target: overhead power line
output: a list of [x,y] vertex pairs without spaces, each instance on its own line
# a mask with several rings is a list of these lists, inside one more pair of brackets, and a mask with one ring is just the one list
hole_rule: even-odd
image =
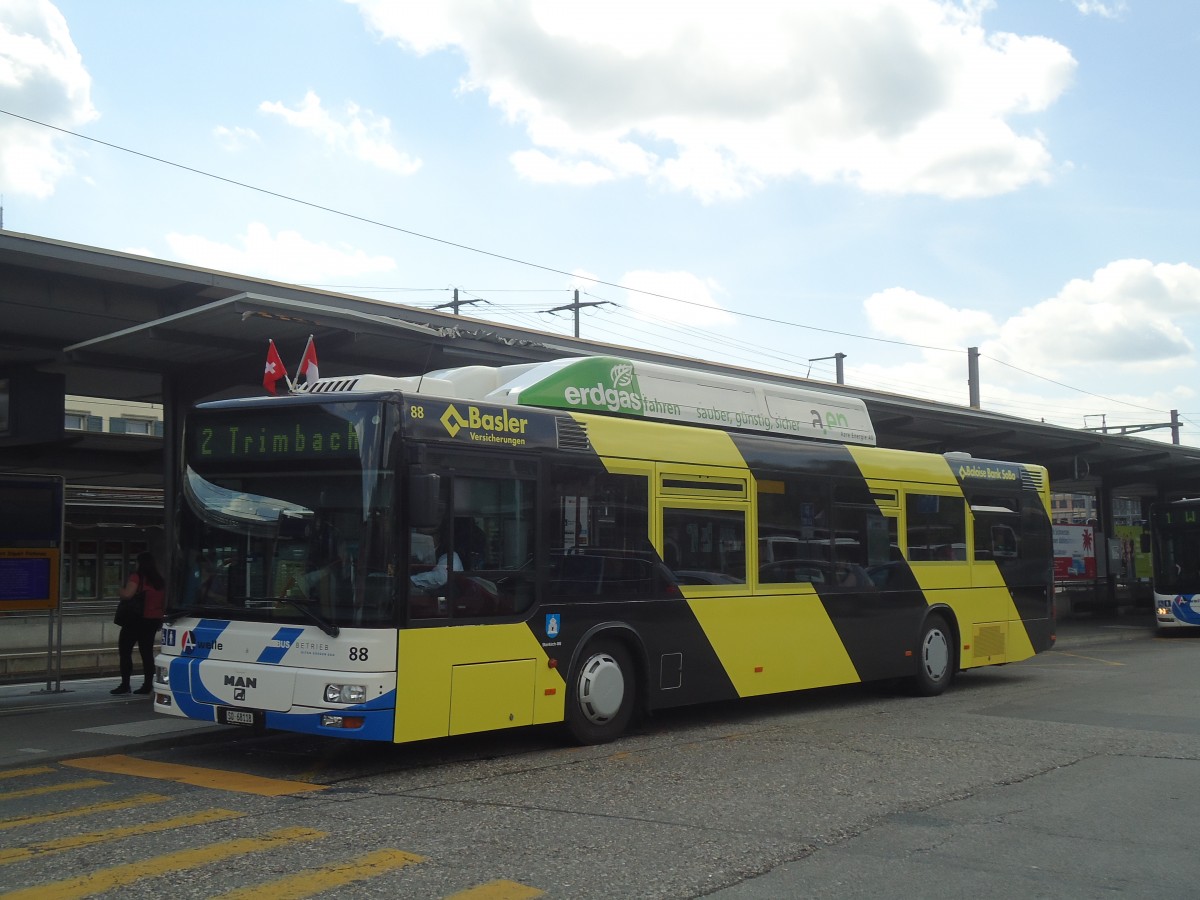
[[[427,234],[254,185],[159,157],[107,141],[47,123],[0,108],[0,113],[25,122],[169,167],[219,181],[223,183],[354,221],[523,266],[571,278],[578,277],[576,273]],[[903,341],[879,338],[805,325],[756,314],[741,312],[736,315],[750,319],[876,342],[943,352],[963,352],[957,349],[913,344]],[[711,308],[704,304],[600,279],[588,277],[588,282],[705,309]]]
[[580,301],[579,296],[580,291],[574,290],[574,302],[543,311],[547,313],[552,313],[569,310],[573,312],[574,316],[574,337],[580,338],[580,311],[585,308],[616,304],[606,300],[592,301]]
[[1121,404],[1136,409],[1154,412],[1160,412],[1160,410],[1090,392],[1026,370],[991,356],[982,355],[991,361],[1055,385],[1109,402]]
[[[1,108],[0,113],[24,122],[172,168],[339,217],[510,263],[576,279],[576,273],[431,235],[250,184],[57,126]],[[963,349],[920,344],[818,327],[745,312],[731,313],[746,319],[872,342],[937,352],[964,353]],[[1066,389],[1136,409],[1161,412],[1155,409],[1093,393],[1020,368],[989,356],[989,360]],[[587,278],[590,283],[708,310],[709,305],[596,278]],[[574,308],[576,319],[576,336],[578,336],[578,313],[581,306],[598,306],[612,301],[580,303],[577,290],[574,303],[547,312]],[[445,290],[414,288],[390,288],[386,290]],[[457,305],[467,305],[464,300]]]
[[453,292],[453,300],[433,307],[434,310],[446,308],[451,308],[454,315],[459,315],[459,310],[461,306],[467,306],[479,303],[486,303],[487,301],[481,298],[476,298],[468,300],[460,300],[459,295],[459,291],[456,287]]

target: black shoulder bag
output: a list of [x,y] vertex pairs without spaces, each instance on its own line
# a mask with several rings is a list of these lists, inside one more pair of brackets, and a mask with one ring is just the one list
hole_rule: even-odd
[[114,623],[123,627],[134,626],[140,623],[143,618],[145,597],[145,591],[142,576],[138,575],[138,590],[129,597],[120,599],[115,612]]

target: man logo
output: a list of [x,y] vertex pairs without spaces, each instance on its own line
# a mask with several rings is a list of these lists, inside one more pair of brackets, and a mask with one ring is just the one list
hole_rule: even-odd
[[246,688],[237,688],[234,692],[234,701],[246,701]]

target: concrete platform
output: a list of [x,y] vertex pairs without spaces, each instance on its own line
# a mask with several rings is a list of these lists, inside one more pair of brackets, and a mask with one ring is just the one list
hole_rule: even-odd
[[61,653],[58,652],[58,621],[52,622],[47,614],[20,613],[0,616],[0,684],[43,682],[61,675],[62,679],[106,676],[120,673],[117,646],[119,627],[112,623],[112,612],[96,612],[80,613],[68,612],[62,617],[61,636]]
[[[47,654],[48,616],[0,616],[0,686],[119,675],[117,644],[119,628],[111,622],[111,614],[91,613],[87,614],[67,614],[64,618],[61,656]],[[1092,623],[1110,622],[1114,620],[1130,621],[1144,619],[1147,625],[1154,625],[1149,608],[1126,602],[1113,611],[1073,610],[1068,602],[1061,603],[1057,611],[1060,629],[1071,622],[1069,633],[1074,633]]]

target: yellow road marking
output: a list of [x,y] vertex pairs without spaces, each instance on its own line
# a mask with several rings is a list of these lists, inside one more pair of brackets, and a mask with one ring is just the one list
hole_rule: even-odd
[[169,875],[238,856],[277,849],[286,844],[323,838],[328,836],[326,832],[300,827],[294,827],[274,831],[260,837],[232,840],[194,849],[150,858],[101,870],[85,875],[0,894],[1,900],[75,900],[126,886],[142,879]]
[[1084,660],[1099,662],[1111,666],[1125,666],[1126,664],[1119,662],[1104,659],[1096,657],[1088,656],[1067,651],[1062,651],[1061,655]]
[[97,813],[122,810],[141,805],[166,801],[168,797],[160,794],[144,793],[123,800],[101,803],[58,812],[0,820],[0,830],[26,826]]
[[508,880],[496,880],[449,896],[445,900],[526,900],[544,895],[545,891]]
[[51,793],[109,785],[109,782],[97,779],[86,779],[78,781],[61,783],[23,790],[0,793],[0,800],[21,799]]
[[55,771],[54,767],[46,766],[37,766],[4,771],[0,771],[0,779],[5,779],[40,774],[45,774]]
[[142,760],[124,754],[66,760],[62,764],[87,770],[173,781],[194,786],[268,796],[278,796],[326,789],[324,785],[275,779],[239,773],[176,764]]
[[0,849],[0,865],[6,864],[80,848],[135,835],[155,833],[193,825],[206,824],[242,816],[246,813],[217,809],[159,821],[98,831],[35,843],[23,848]]
[[217,896],[209,900],[299,900],[334,888],[369,879],[385,872],[402,868],[425,861],[425,857],[396,850],[386,849],[366,854],[348,862],[303,871],[273,882],[241,888]]

